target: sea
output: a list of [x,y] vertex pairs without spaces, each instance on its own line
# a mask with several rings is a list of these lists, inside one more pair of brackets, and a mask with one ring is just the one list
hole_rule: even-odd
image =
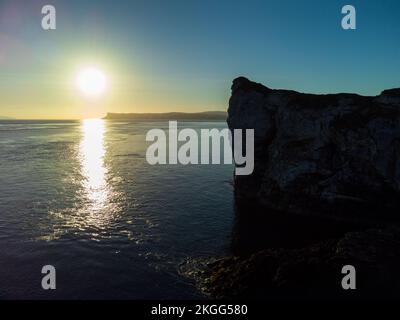
[[[146,151],[150,143],[146,141],[146,132],[156,128],[168,131],[168,121],[121,121],[89,119],[80,121],[28,121],[0,120],[0,299],[195,299],[206,298],[196,287],[193,281],[180,273],[180,266],[192,259],[229,255],[234,219],[233,182],[233,165],[149,165],[146,160]],[[179,128],[208,129],[226,129],[226,122],[186,122],[178,122]],[[43,290],[42,281],[46,274],[41,271],[47,265],[54,266],[56,273],[56,290]]]

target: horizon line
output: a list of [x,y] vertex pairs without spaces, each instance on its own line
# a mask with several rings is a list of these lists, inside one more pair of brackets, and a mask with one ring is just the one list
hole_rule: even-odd
[[140,115],[152,115],[169,114],[173,113],[178,114],[186,114],[190,115],[208,113],[227,113],[227,111],[220,110],[208,110],[210,111],[187,112],[179,111],[157,112],[108,112],[103,116],[99,117],[65,118],[39,118],[35,117],[29,118],[22,118],[6,116],[0,116],[0,121],[11,121],[16,120],[25,121],[29,120],[56,121],[75,121],[91,119],[96,119],[113,120],[111,119],[106,119],[107,115],[111,114],[122,115],[127,115],[131,114]]

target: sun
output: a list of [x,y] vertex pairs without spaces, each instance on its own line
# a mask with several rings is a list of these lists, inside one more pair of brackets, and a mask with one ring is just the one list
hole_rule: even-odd
[[95,97],[100,95],[104,93],[107,87],[107,78],[103,72],[99,69],[95,67],[88,67],[79,71],[76,77],[76,85],[79,90],[85,95],[91,97]]

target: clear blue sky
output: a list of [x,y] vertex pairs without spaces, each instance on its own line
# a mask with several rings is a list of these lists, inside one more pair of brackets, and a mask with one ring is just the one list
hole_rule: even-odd
[[[39,105],[47,106],[67,101],[76,107],[61,116],[78,116],[79,103],[62,91],[61,75],[72,71],[81,60],[103,64],[114,79],[113,92],[100,111],[174,111],[225,110],[230,92],[229,88],[233,78],[242,75],[271,87],[318,93],[347,92],[374,95],[386,88],[400,87],[400,0],[363,1],[269,0],[227,1],[221,0],[134,0],[130,1],[92,0],[53,0],[39,1],[2,0],[0,4],[0,40],[7,44],[0,51],[0,92],[9,93],[0,105],[0,115],[12,115],[21,112],[42,116],[51,111],[50,107],[40,109]],[[57,31],[45,32],[40,28],[40,10],[42,4],[54,4],[57,10]],[[345,31],[341,28],[341,8],[346,4],[355,5],[357,12],[357,30]],[[37,102],[34,111],[25,99],[19,98],[22,88],[27,88],[26,97]]]

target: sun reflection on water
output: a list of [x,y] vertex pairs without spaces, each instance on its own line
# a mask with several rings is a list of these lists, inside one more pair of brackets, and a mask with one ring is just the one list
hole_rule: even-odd
[[83,185],[92,211],[97,212],[105,207],[109,193],[109,189],[106,178],[107,170],[104,162],[105,150],[104,143],[105,127],[104,120],[96,119],[91,119],[87,120],[84,120],[82,125],[83,139],[80,145],[80,149],[82,172],[84,179]]
[[66,202],[72,196],[73,198],[71,207],[56,206],[48,211],[53,220],[50,233],[38,237],[39,240],[51,241],[57,239],[66,234],[70,234],[88,236],[93,240],[98,241],[105,237],[109,237],[112,225],[119,212],[118,200],[122,197],[114,191],[109,178],[110,174],[106,164],[106,151],[105,138],[107,130],[105,121],[100,119],[90,119],[82,121],[80,128],[82,136],[80,143],[77,146],[77,153],[65,161],[76,161],[77,165],[77,173],[71,173],[70,179],[62,182],[67,185],[74,186],[76,193],[73,194],[69,193],[65,195]]
[[81,166],[82,184],[84,192],[85,204],[80,213],[78,219],[74,221],[78,228],[90,229],[94,228],[105,231],[113,221],[118,212],[118,206],[112,198],[119,199],[118,195],[114,192],[109,180],[109,173],[105,162],[106,150],[104,139],[107,131],[105,121],[100,119],[89,119],[83,121],[81,129],[83,134],[83,137],[79,147]]

